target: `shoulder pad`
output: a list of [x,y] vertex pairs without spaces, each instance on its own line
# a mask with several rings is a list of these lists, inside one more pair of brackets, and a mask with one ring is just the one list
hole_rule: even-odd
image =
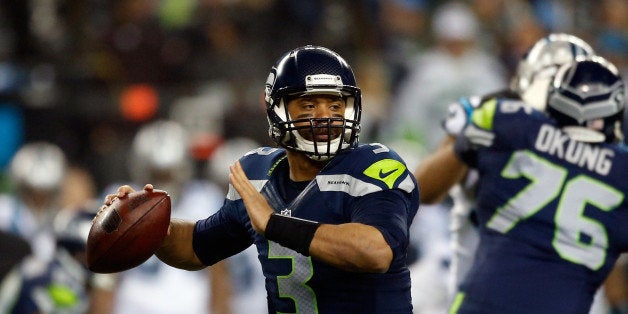
[[487,100],[486,100],[477,108],[472,112],[471,119],[472,123],[481,128],[487,130],[492,130],[492,126],[496,108],[498,102],[496,98],[492,98]]
[[408,192],[415,188],[415,184],[413,178],[410,174],[403,159],[394,151],[382,144],[379,143],[363,144],[345,154],[337,156],[339,160],[331,165],[321,173],[322,175],[337,174],[350,177],[359,180],[365,184],[376,186],[380,189],[388,189],[399,188]]
[[261,147],[251,151],[244,155],[240,160],[240,162],[248,178],[252,180],[256,180],[267,179],[273,171],[278,163],[286,157],[286,151],[282,148]]

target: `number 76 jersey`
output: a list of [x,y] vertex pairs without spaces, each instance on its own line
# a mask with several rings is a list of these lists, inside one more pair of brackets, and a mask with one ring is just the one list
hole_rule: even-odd
[[477,194],[481,239],[472,270],[461,285],[461,291],[452,307],[460,313],[588,313],[595,292],[607,276],[621,252],[628,250],[628,178],[628,152],[623,146],[611,144],[590,144],[572,140],[557,127],[554,121],[542,113],[528,108],[520,102],[490,100],[472,114],[473,123],[464,132],[466,138],[478,147],[471,155],[462,154],[464,159],[479,170],[480,176]]

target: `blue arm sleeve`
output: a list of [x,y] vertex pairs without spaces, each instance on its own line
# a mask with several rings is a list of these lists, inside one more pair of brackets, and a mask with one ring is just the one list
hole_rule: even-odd
[[403,192],[398,190],[388,190],[370,194],[360,198],[354,205],[352,221],[373,226],[379,230],[393,251],[393,261],[391,265],[391,269],[405,265],[406,252],[409,241],[409,227],[413,214],[406,200],[407,199]]
[[213,215],[205,219],[196,222],[193,238],[193,249],[200,260],[206,265],[212,265],[226,258],[236,254],[249,247],[254,242],[244,225],[239,222],[239,220],[229,214],[235,212],[235,208],[231,208],[227,205]]

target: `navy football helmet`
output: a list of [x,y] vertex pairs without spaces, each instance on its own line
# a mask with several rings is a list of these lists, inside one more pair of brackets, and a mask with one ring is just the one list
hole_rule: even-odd
[[96,200],[92,200],[78,208],[65,208],[59,211],[55,216],[53,222],[53,229],[57,245],[70,253],[83,252],[86,250],[87,240],[91,227],[93,218],[96,214],[96,210],[99,204]]
[[[265,100],[269,125],[269,135],[280,146],[304,153],[314,160],[326,160],[334,156],[341,151],[357,147],[360,129],[361,103],[361,91],[357,86],[353,72],[349,64],[338,54],[324,47],[312,46],[305,46],[293,50],[283,55],[273,67],[266,81]],[[292,99],[303,96],[318,94],[336,95],[342,97],[346,103],[344,118],[311,118],[294,120],[288,113],[287,104]],[[342,128],[341,135],[328,141],[322,142],[306,139],[298,132],[313,132],[324,128],[328,134],[338,134],[332,130]],[[305,125],[296,127],[296,123],[309,122]]]
[[615,66],[600,56],[594,56],[565,65],[559,69],[548,92],[548,112],[571,138],[587,142],[617,142],[623,140],[622,126],[625,103],[625,86],[621,76]]
[[562,65],[573,62],[577,58],[593,56],[594,52],[590,45],[583,40],[573,35],[561,33],[553,33],[537,41],[525,55],[518,65],[517,71],[511,82],[511,89],[518,94],[526,103],[539,110],[545,110],[546,104],[547,89],[551,82],[557,71]]

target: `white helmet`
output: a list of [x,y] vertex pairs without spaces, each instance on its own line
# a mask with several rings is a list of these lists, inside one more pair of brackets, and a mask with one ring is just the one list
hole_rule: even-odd
[[237,137],[229,139],[219,146],[213,153],[207,163],[207,174],[209,178],[222,186],[226,188],[229,183],[228,179],[229,173],[229,166],[247,153],[261,146],[255,141],[249,138],[243,137]]
[[137,133],[133,141],[130,168],[131,179],[138,184],[153,183],[163,189],[167,189],[162,185],[172,182],[182,182],[190,178],[192,174],[192,161],[189,152],[189,139],[188,132],[179,123],[169,120],[159,120],[143,126]]
[[535,108],[544,111],[546,108],[547,94],[548,88],[557,72],[561,66],[572,62],[578,58],[588,57],[594,55],[594,52],[590,45],[583,40],[573,35],[561,33],[555,33],[547,36],[536,42],[519,63],[516,74],[511,82],[511,89],[521,96],[523,101]]
[[65,177],[67,170],[67,165],[66,158],[62,150],[56,145],[46,142],[35,142],[26,144],[21,148],[17,152],[11,161],[9,173],[11,178],[18,188],[25,188],[44,191],[53,191],[59,189]]

